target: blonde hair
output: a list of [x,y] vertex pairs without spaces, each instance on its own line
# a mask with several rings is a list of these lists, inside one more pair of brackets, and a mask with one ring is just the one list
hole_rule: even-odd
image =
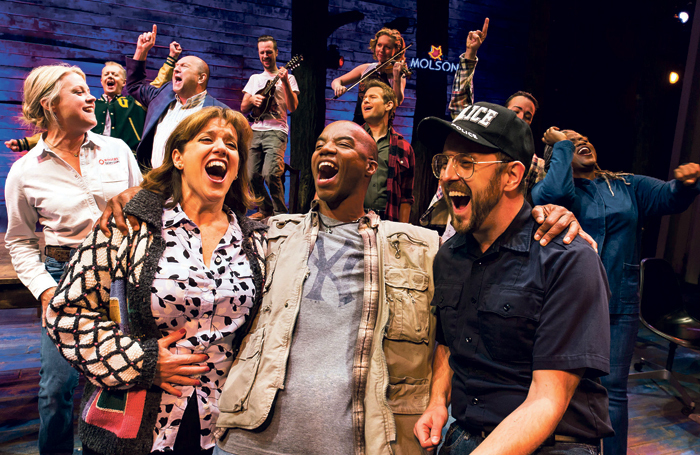
[[[28,125],[32,125],[39,129],[47,129],[52,124],[57,123],[57,118],[51,107],[55,105],[59,100],[59,94],[62,87],[62,80],[64,76],[70,73],[74,73],[86,79],[84,72],[78,67],[63,63],[55,65],[40,66],[31,71],[25,80],[23,88],[23,99],[21,120]],[[41,103],[43,100],[47,100],[48,109],[44,108]]]
[[[395,49],[395,55],[402,50],[405,46],[405,42],[400,32],[397,30],[384,27],[377,32],[374,37],[370,42],[369,49],[372,51],[373,57],[376,61],[376,47],[378,40],[381,36],[389,36],[394,41]],[[405,54],[399,58],[394,61],[400,62],[405,61]]]
[[210,106],[190,115],[180,123],[167,140],[163,164],[147,173],[140,187],[160,195],[164,201],[172,198],[172,201],[167,203],[165,207],[170,208],[182,202],[182,171],[175,167],[172,156],[174,149],[184,153],[186,144],[194,139],[209,122],[214,119],[221,119],[227,124],[233,126],[237,135],[237,144],[239,157],[238,168],[238,178],[234,180],[225,197],[225,204],[234,211],[244,214],[256,202],[250,190],[250,182],[247,170],[247,164],[249,157],[249,149],[253,134],[249,123],[241,113],[228,108]]
[[126,71],[124,67],[120,64],[116,62],[112,61],[107,61],[104,66],[106,67],[109,66],[115,66],[119,68],[123,78],[126,79]]

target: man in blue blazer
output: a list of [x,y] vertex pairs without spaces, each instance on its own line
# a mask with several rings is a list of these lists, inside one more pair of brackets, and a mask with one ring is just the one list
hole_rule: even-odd
[[204,107],[213,106],[228,107],[207,93],[206,89],[209,79],[209,66],[201,59],[194,56],[188,56],[181,59],[175,64],[172,81],[158,88],[151,86],[146,80],[146,56],[155,43],[157,30],[157,26],[153,25],[152,32],[147,32],[140,35],[133,58],[127,58],[127,74],[126,91],[148,109],[141,141],[137,149],[137,160],[143,170],[159,167],[163,162],[165,145],[169,136],[183,119]]

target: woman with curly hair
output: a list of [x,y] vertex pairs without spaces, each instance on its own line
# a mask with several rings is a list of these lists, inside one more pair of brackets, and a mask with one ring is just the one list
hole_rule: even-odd
[[[331,86],[336,96],[340,96],[347,91],[347,86],[354,84],[367,74],[405,48],[405,42],[399,31],[385,27],[378,31],[370,42],[369,48],[372,52],[375,62],[360,65],[344,75],[333,80]],[[392,87],[396,95],[398,106],[403,102],[406,79],[402,74],[406,58],[405,54],[395,60],[393,65],[388,65],[375,73],[370,77],[378,79]],[[353,121],[361,125],[365,123],[361,111],[361,107],[366,89],[364,82],[359,85],[359,91]]]

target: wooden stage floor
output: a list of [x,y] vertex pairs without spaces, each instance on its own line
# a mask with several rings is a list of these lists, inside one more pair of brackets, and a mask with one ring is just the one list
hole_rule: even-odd
[[[39,344],[40,325],[34,309],[0,310],[0,455],[11,454],[37,454],[36,441],[39,423],[37,409],[37,401],[39,362]],[[641,380],[629,383],[630,417],[629,455],[681,455],[700,454],[700,424],[683,415],[681,403],[663,381]],[[644,328],[639,333],[635,355],[635,359],[642,356],[657,363],[664,364],[668,344]],[[680,347],[676,355],[674,370],[690,374],[700,374],[700,354]],[[695,395],[700,403],[700,387],[694,386]],[[79,443],[76,437],[76,454],[80,454]],[[80,393],[76,393],[76,410]]]

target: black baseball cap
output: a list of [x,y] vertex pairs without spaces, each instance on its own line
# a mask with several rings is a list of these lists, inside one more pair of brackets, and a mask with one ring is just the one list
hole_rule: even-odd
[[452,132],[457,133],[467,139],[486,147],[495,149],[522,163],[528,172],[534,153],[534,142],[531,130],[528,124],[522,120],[512,111],[502,106],[484,102],[479,102],[465,108],[451,123],[437,117],[427,117],[420,122],[417,132],[419,140],[427,145],[433,154],[441,153],[448,135]]

